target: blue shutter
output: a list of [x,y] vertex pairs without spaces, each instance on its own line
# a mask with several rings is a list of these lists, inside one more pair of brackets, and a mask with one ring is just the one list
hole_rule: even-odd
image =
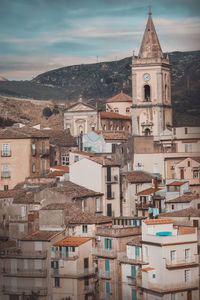
[[140,250],[139,247],[136,246],[135,249],[135,255],[136,257],[139,256],[140,251],[138,250]]
[[132,289],[132,300],[137,300],[137,297],[136,290]]
[[109,249],[112,249],[112,241],[113,240],[109,239]]
[[136,276],[136,273],[135,266],[131,266],[131,276],[134,277]]
[[106,294],[110,294],[110,282],[106,282]]
[[108,249],[108,242],[107,238],[104,238],[104,241],[105,249]]

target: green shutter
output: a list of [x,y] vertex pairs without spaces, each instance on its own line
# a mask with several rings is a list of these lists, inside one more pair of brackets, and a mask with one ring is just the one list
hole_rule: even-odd
[[136,291],[135,289],[132,289],[132,300],[137,300],[137,296]]
[[112,241],[113,240],[109,239],[109,248],[111,251],[112,247]]
[[135,266],[131,266],[131,276],[134,277],[136,276],[136,273]]
[[110,282],[106,282],[106,294],[110,294]]
[[110,271],[110,263],[109,259],[105,259],[105,271]]
[[140,253],[139,249],[140,251],[139,247],[136,246],[135,249],[135,255],[136,257],[139,256],[139,251]]
[[105,249],[108,249],[108,239],[106,238],[104,238],[104,241]]

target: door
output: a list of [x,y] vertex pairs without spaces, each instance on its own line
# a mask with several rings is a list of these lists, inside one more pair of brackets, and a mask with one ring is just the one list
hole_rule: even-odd
[[192,300],[192,291],[188,291],[187,294],[187,300]]
[[193,227],[198,227],[198,220],[193,220]]
[[107,204],[107,216],[112,216],[112,204]]
[[111,179],[111,167],[108,166],[107,169],[107,181],[109,181],[110,183]]
[[105,259],[105,270],[106,276],[109,276],[110,274],[110,263],[109,259]]
[[180,172],[181,179],[184,179],[184,169],[181,169]]

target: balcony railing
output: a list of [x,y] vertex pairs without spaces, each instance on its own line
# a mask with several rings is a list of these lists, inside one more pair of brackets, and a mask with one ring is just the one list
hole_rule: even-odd
[[99,248],[92,248],[92,255],[93,255],[101,257],[116,258],[117,256],[117,252],[114,250],[105,249]]
[[27,252],[22,252],[21,250],[15,251],[9,251],[5,250],[0,252],[0,258],[16,258],[21,259],[19,258],[27,259],[25,258],[40,259],[45,259],[47,256],[47,251],[37,251],[31,252],[25,251]]
[[111,176],[105,176],[105,182],[108,183],[117,183],[118,181],[118,175],[113,175]]
[[136,277],[128,276],[127,275],[128,281],[129,286],[130,285],[134,285],[135,287],[136,283]]
[[93,276],[95,275],[95,270],[94,268],[90,268],[79,270],[70,270],[70,268],[69,268],[65,267],[67,268],[57,269],[52,269],[52,276],[55,277],[72,278],[81,278]]
[[122,237],[134,235],[141,234],[141,227],[125,227],[117,228],[119,227],[113,228],[115,227],[101,226],[103,227],[98,227],[97,230],[96,234],[101,236],[108,237]]
[[10,172],[11,171],[2,171],[1,174],[1,178],[10,178],[11,177]]
[[98,274],[100,278],[106,278],[104,279],[108,278],[107,279],[111,277],[111,275],[110,271],[99,270]]
[[31,287],[14,287],[10,285],[8,286],[3,286],[3,290],[2,290],[4,295],[30,295],[34,293],[39,295],[40,296],[46,296],[47,294],[47,288],[37,287],[39,288]]
[[102,293],[104,292],[100,293],[100,298],[101,300],[112,299],[112,297],[111,293]]
[[115,193],[113,192],[109,193],[107,193],[107,199],[115,199]]
[[32,270],[20,269],[15,270],[9,269],[3,269],[3,275],[7,277],[31,277],[42,278],[47,276],[47,270],[42,269],[37,270],[33,269]]
[[125,252],[118,252],[118,259],[119,259],[121,263],[136,264],[146,265],[149,264],[149,259],[148,257],[144,258],[143,256],[136,256],[135,259],[128,258]]
[[190,258],[179,260],[181,259],[170,260],[166,260],[166,268],[170,269],[177,268],[181,268],[198,265],[199,260],[198,256],[194,256],[192,257],[188,257]]
[[1,151],[1,156],[4,157],[11,157],[11,151]]
[[176,282],[168,284],[166,283],[165,285],[164,283],[159,285],[148,282],[148,287],[146,288],[159,292],[169,292],[185,290],[198,288],[199,283],[198,279],[195,279],[195,280],[187,282],[178,282],[178,279]]
[[57,252],[52,252],[51,254],[51,258],[54,259],[70,260],[75,260],[79,258],[79,252],[73,252],[63,253],[59,251],[55,251]]

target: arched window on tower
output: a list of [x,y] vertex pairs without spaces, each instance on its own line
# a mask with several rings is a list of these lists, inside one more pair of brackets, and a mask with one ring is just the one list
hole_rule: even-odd
[[150,96],[151,98],[150,91],[150,86],[148,85],[144,85],[144,101],[146,102],[150,102],[151,101]]
[[145,136],[150,136],[151,134],[150,130],[151,129],[147,128],[145,130]]

